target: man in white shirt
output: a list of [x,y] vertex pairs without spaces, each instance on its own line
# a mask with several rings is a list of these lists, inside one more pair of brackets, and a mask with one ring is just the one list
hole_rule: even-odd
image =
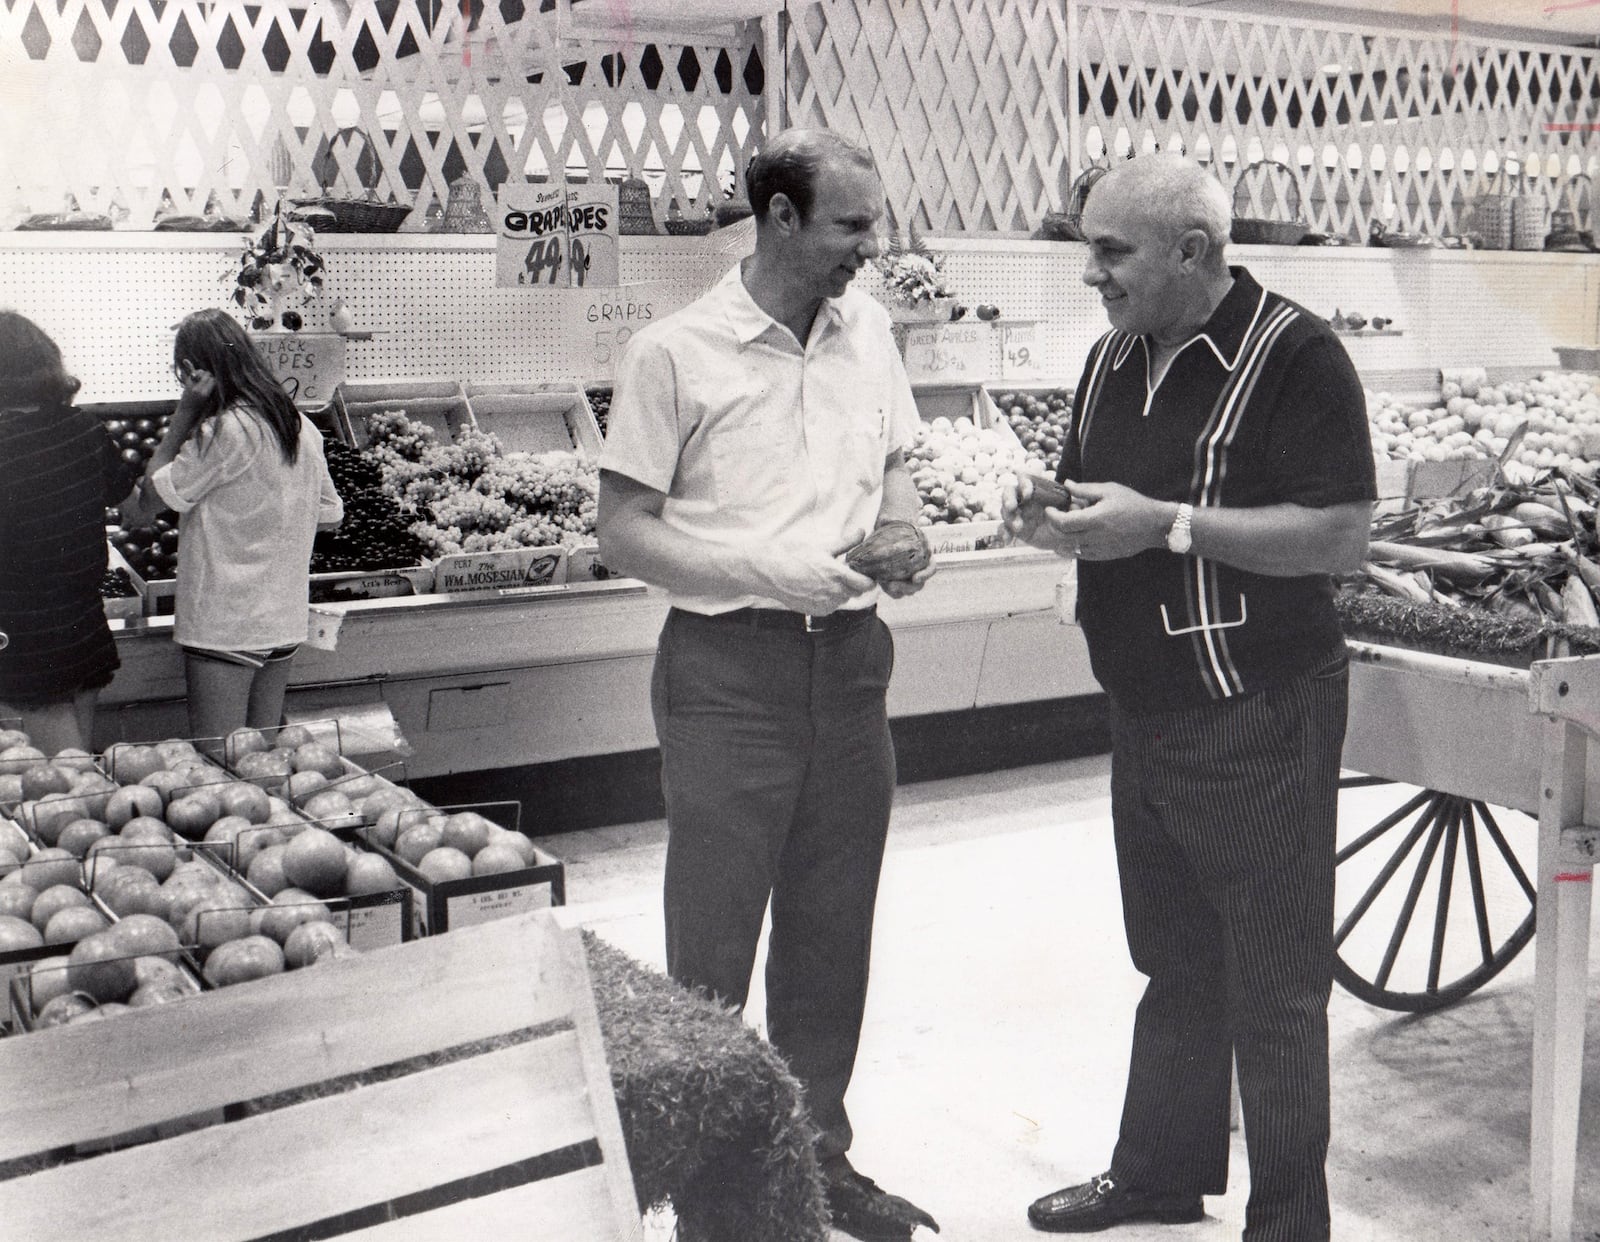
[[[834,1226],[862,1239],[906,1239],[933,1218],[854,1171],[846,1155],[853,1134],[844,1107],[864,1011],[874,903],[896,777],[884,698],[893,662],[893,640],[874,608],[880,584],[848,567],[842,555],[876,526],[899,521],[901,535],[917,539],[918,497],[903,461],[919,418],[884,309],[848,285],[877,253],[883,189],[867,153],[825,131],[780,133],[752,162],[746,182],[757,226],[755,251],[700,300],[633,337],[618,369],[602,466],[599,518],[602,557],[610,568],[667,589],[673,605],[660,639],[652,686],[669,830],[664,894],[668,969],[678,981],[742,1007],[770,895],[773,926],[766,970],[768,1035],[804,1085]],[[920,590],[932,567],[880,588],[895,597]]]

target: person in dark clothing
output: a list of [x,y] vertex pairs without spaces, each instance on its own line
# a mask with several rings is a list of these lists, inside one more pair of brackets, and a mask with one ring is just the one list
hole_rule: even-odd
[[115,446],[99,420],[71,406],[80,383],[66,373],[59,347],[36,324],[14,311],[0,311],[0,637],[0,718],[18,718],[34,746],[50,755],[69,747],[89,749],[98,692],[109,684],[119,662],[99,590],[107,568],[105,509],[121,501],[133,482],[121,469]]
[[1023,478],[1003,498],[1004,517],[1016,536],[1077,560],[1077,617],[1113,715],[1112,810],[1127,939],[1134,965],[1150,979],[1137,1013],[1120,1134],[1107,1173],[1036,1200],[1027,1213],[1036,1229],[1087,1233],[1127,1221],[1186,1222],[1202,1218],[1202,1196],[1226,1189],[1230,1071],[1237,1060],[1251,1177],[1246,1242],[1319,1242],[1330,1236],[1325,1164],[1329,1135],[1327,1004],[1331,987],[1336,792],[1346,714],[1348,665],[1330,577],[1361,565],[1376,488],[1362,386],[1329,326],[1224,260],[1231,214],[1227,193],[1200,166],[1164,153],[1123,163],[1097,183],[1082,216],[1090,251],[1083,279],[1100,293],[1113,328],[1092,349],[1078,388],[1060,474],[1070,500],[1043,503]]

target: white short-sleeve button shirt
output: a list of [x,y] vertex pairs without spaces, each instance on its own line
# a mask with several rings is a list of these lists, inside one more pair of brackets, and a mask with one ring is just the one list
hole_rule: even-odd
[[[918,415],[886,311],[871,297],[854,289],[823,302],[804,346],[751,299],[737,267],[696,302],[633,336],[619,362],[601,466],[666,494],[662,515],[666,524],[712,543],[754,547],[780,537],[802,535],[830,544],[873,528],[881,505],[885,459],[913,444]],[[757,595],[724,598],[673,595],[675,606],[712,614],[748,606],[782,606]],[[873,600],[870,592],[846,606],[861,607]]]

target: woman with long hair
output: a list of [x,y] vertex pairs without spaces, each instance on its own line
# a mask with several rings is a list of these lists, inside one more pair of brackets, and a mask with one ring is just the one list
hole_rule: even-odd
[[241,326],[221,309],[190,313],[177,328],[173,368],[184,392],[131,504],[130,520],[146,522],[164,507],[181,515],[174,637],[184,652],[190,731],[195,738],[220,739],[239,727],[276,727],[281,719],[291,660],[307,632],[310,558],[315,531],[337,526],[344,513],[326,466],[321,434],[295,407]]
[[119,661],[102,602],[99,585],[107,570],[105,508],[120,501],[129,486],[111,440],[101,422],[71,405],[80,383],[66,372],[59,347],[38,325],[14,311],[0,311],[0,723],[18,719],[35,747],[50,755],[69,747],[89,749],[98,690],[109,684]]

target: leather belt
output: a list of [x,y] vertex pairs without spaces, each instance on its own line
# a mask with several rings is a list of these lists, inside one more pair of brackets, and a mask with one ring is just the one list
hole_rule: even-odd
[[841,631],[876,615],[876,605],[860,609],[841,609],[827,615],[811,615],[780,609],[749,607],[716,614],[699,614],[676,610],[700,620],[759,629],[775,630],[794,633],[825,633]]

